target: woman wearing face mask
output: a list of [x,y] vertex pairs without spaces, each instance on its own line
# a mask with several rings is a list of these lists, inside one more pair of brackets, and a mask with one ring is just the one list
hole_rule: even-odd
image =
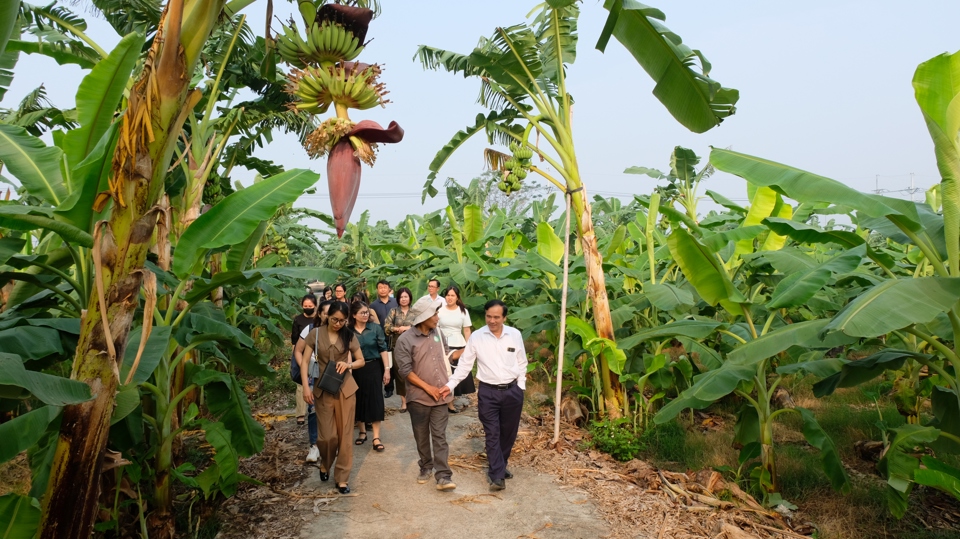
[[[302,335],[317,325],[317,297],[312,294],[308,294],[300,300],[300,306],[304,311],[293,319],[293,327],[290,332],[290,341],[294,351],[290,361],[299,361],[298,348],[303,351]],[[309,418],[308,429],[311,449],[307,456],[307,462],[316,462],[319,453],[316,447],[317,439],[317,424],[312,405],[308,407],[303,398],[303,386],[297,383],[297,424],[302,425]]]

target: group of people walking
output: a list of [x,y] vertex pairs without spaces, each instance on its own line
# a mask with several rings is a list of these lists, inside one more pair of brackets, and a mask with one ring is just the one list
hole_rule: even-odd
[[371,303],[362,290],[346,302],[346,288],[341,284],[323,290],[320,301],[313,293],[301,298],[303,313],[294,318],[291,339],[294,346],[291,374],[299,370],[297,422],[307,424],[310,447],[306,462],[319,462],[321,480],[328,481],[331,467],[339,493],[350,493],[349,480],[354,446],[365,444],[371,431],[374,451],[385,451],[379,426],[385,415],[384,398],[396,392],[401,400],[400,413],[408,412],[419,455],[419,483],[426,483],[433,476],[438,490],[451,490],[456,488],[448,462],[449,450],[445,437],[449,413],[459,413],[453,397],[477,392],[472,373],[475,362],[478,366],[478,415],[486,433],[486,451],[490,465],[488,479],[493,490],[505,489],[504,480],[513,476],[505,467],[518,431],[525,381],[527,360],[520,332],[504,324],[508,307],[499,300],[492,300],[484,306],[486,326],[473,333],[471,319],[456,286],[449,286],[441,297],[439,280],[428,281],[428,293],[414,302],[410,288],[400,288],[393,295],[390,284],[382,279],[377,285],[377,296]]

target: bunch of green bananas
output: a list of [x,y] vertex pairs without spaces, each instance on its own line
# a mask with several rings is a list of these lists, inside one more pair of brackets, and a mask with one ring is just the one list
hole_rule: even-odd
[[515,191],[519,191],[521,187],[520,182],[526,178],[531,166],[531,159],[533,155],[533,151],[525,145],[521,146],[514,142],[509,145],[513,157],[504,161],[503,166],[505,173],[504,178],[498,184],[498,188],[508,195]]
[[318,64],[323,67],[329,67],[339,62],[353,60],[361,53],[364,47],[353,33],[337,23],[325,20],[318,23],[314,22],[307,27],[305,40],[300,34],[295,22],[291,21],[290,26],[282,25],[283,33],[276,36],[277,50],[285,61],[298,68],[302,68],[309,64]]
[[294,75],[292,93],[301,100],[295,105],[297,109],[313,113],[324,113],[332,102],[344,107],[364,110],[386,103],[383,99],[384,86],[376,81],[381,71],[378,65],[363,66],[359,64],[339,64],[331,68],[308,68]]

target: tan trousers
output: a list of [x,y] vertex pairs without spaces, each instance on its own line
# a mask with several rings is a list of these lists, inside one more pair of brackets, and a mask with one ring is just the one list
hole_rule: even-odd
[[305,416],[307,411],[307,405],[303,397],[303,386],[300,384],[296,384],[296,409],[295,413],[296,417],[300,418]]
[[356,402],[356,393],[348,397],[344,397],[341,391],[335,396],[325,392],[317,391],[321,395],[317,398],[315,407],[319,432],[319,437],[317,443],[320,453],[322,467],[329,472],[335,459],[336,463],[333,475],[335,481],[338,485],[348,483],[352,466],[354,443],[353,436]]

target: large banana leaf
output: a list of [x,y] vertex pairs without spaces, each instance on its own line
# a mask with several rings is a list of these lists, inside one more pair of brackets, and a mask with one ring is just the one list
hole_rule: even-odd
[[0,227],[24,231],[29,231],[39,229],[49,230],[56,233],[66,242],[85,247],[91,247],[93,243],[92,236],[87,232],[69,223],[53,219],[53,212],[48,208],[33,206],[24,206],[16,204],[0,204]]
[[668,283],[651,284],[647,283],[643,287],[644,294],[651,304],[660,309],[666,311],[671,311],[680,306],[690,306],[694,305],[693,294],[689,291]]
[[8,43],[6,49],[7,53],[39,54],[51,58],[59,65],[75,64],[82,69],[91,69],[100,58],[95,51],[78,41],[64,42],[54,42],[30,40],[11,39]]
[[770,187],[785,196],[802,203],[826,203],[848,206],[870,217],[892,216],[904,220],[904,224],[914,230],[920,230],[921,223],[914,204],[909,201],[860,192],[834,180],[765,159],[723,149],[712,148],[709,161],[719,170],[736,175],[759,187]]
[[[484,130],[491,139],[494,135],[510,131],[512,127],[509,123],[520,116],[516,111],[509,109],[502,111],[492,111],[485,115],[480,113],[476,116],[475,123],[456,133],[446,145],[440,149],[429,165],[430,173],[427,180],[432,180],[436,178],[439,171],[455,151],[474,135]],[[428,196],[432,197],[438,194],[436,190],[429,181],[423,192],[422,203]],[[437,63],[433,67],[445,64]],[[452,71],[450,67],[445,68]],[[418,50],[418,55],[422,54]]]
[[37,499],[17,494],[8,494],[0,497],[0,531],[2,531],[2,539],[33,539],[38,530],[41,514],[40,504]]
[[960,52],[952,54],[941,54],[919,65],[913,79],[916,100],[921,109],[927,126],[934,143],[934,149],[941,178],[941,190],[945,237],[948,253],[950,274],[955,277],[960,276],[960,204],[960,141],[957,136],[960,129]]
[[476,205],[470,204],[463,207],[464,220],[462,230],[463,228],[464,239],[467,244],[471,244],[479,240],[484,238],[484,228],[482,208]]
[[63,152],[57,147],[47,146],[37,137],[32,136],[22,127],[0,123],[0,159],[13,176],[17,178],[29,193],[56,207],[67,197],[68,190],[63,180],[60,167]]
[[20,0],[0,0],[0,56],[5,53],[7,43],[13,34],[18,22],[18,13],[20,5]]
[[233,193],[202,215],[187,228],[177,245],[174,255],[173,271],[180,279],[188,277],[195,265],[206,256],[207,250],[240,243],[247,239],[262,221],[272,217],[280,205],[294,201],[319,179],[319,175],[309,170],[293,169],[255,183],[251,186]]
[[853,361],[840,358],[841,365],[840,370],[827,376],[813,385],[814,395],[819,398],[832,394],[837,388],[853,387],[872,380],[887,370],[897,370],[901,368],[906,360],[910,358],[924,360],[930,360],[934,357],[922,353],[893,349],[886,349],[867,357]]
[[63,354],[64,352],[59,336],[59,332],[53,329],[41,327],[16,327],[0,331],[0,348],[4,353],[17,355],[24,360],[30,360],[39,359],[54,354]]
[[701,297],[709,304],[714,305],[722,301],[727,301],[735,303],[746,303],[746,299],[733,284],[725,269],[715,255],[708,249],[697,241],[688,231],[677,227],[667,239],[667,244],[674,259],[678,264],[687,280],[691,282]]
[[[772,189],[763,187],[756,190],[751,198],[751,203],[747,214],[740,226],[744,228],[761,225],[762,220],[772,215],[779,200],[778,194]],[[737,242],[734,257],[753,252],[754,248],[752,239],[745,239]]]
[[768,217],[761,222],[777,234],[789,237],[800,243],[837,244],[846,247],[853,247],[863,244],[865,240],[853,232],[842,230],[823,230],[808,224],[778,217]]
[[82,382],[43,373],[26,370],[20,358],[14,355],[0,352],[0,392],[6,392],[10,390],[4,386],[24,389],[46,404],[57,406],[82,403],[91,399],[90,388]]
[[559,264],[563,257],[564,247],[563,241],[558,237],[552,228],[548,223],[542,221],[537,224],[537,251],[540,255],[549,260],[554,264]]
[[859,337],[874,337],[915,324],[923,324],[931,322],[939,314],[952,308],[960,298],[960,278],[925,277],[909,279],[891,279],[869,289],[844,307],[832,320],[824,331],[841,331],[848,335]]
[[923,456],[921,460],[923,467],[917,469],[914,474],[914,481],[919,484],[939,489],[960,500],[960,469],[954,468],[935,458],[930,456]]
[[230,250],[226,258],[225,269],[233,271],[241,271],[245,270],[262,239],[269,224],[267,220],[263,220],[260,224],[250,235],[246,240],[233,246]]
[[[131,383],[135,385],[146,381],[150,377],[166,351],[168,346],[172,328],[171,326],[153,327]],[[138,352],[142,336],[142,327],[131,330],[120,369],[120,382],[124,384]]]
[[[70,164],[75,166],[85,159],[99,142],[113,121],[113,117],[143,47],[144,37],[137,33],[131,33],[123,38],[105,59],[101,60],[83,79],[76,94],[76,105],[78,128],[68,131],[61,146]],[[71,186],[71,192],[78,186]]]
[[842,252],[838,255],[816,266],[805,271],[788,274],[777,286],[767,304],[767,308],[774,309],[799,306],[814,296],[830,279],[835,274],[841,274],[850,272],[857,268],[866,252],[866,245]]
[[72,166],[71,186],[72,190],[66,200],[55,210],[55,214],[61,216],[72,224],[85,231],[92,230],[92,220],[94,202],[98,193],[106,190],[108,179],[112,166],[112,158],[119,136],[119,121],[108,127],[98,143],[80,163]]
[[821,460],[824,470],[834,489],[846,494],[850,492],[851,486],[846,471],[833,441],[818,423],[812,412],[806,409],[797,407],[796,409],[800,414],[803,421],[803,433],[808,443],[819,450]]
[[715,330],[724,324],[710,320],[680,320],[670,323],[657,326],[652,328],[644,329],[618,341],[618,346],[624,350],[628,350],[645,341],[655,339],[661,339],[667,337],[687,337],[695,339],[701,339],[711,334]]
[[[4,28],[0,28],[0,101],[2,101],[14,78],[14,69],[19,59],[19,52],[14,50],[10,50],[6,48],[7,38],[11,37],[8,32],[6,38],[2,35],[4,32]],[[10,25],[10,31],[14,30],[17,22],[16,9],[19,5],[19,0],[0,0],[0,26]],[[10,19],[5,19],[4,10],[9,10],[12,5],[14,9],[14,16]]]
[[233,439],[231,433],[222,422],[213,422],[202,419],[201,426],[204,431],[206,441],[215,449],[214,460],[216,470],[220,480],[221,488],[226,496],[230,496],[236,491],[236,486],[239,481],[239,456],[237,450],[232,443]]
[[[702,133],[714,127],[734,113],[739,94],[737,90],[723,87],[717,82],[709,78],[710,65],[699,51],[693,50],[683,43],[680,37],[664,26],[665,15],[661,11],[632,0],[605,0],[604,7],[610,11],[596,48],[604,51],[611,35],[621,42],[656,83],[653,93],[678,121],[693,132]],[[698,60],[701,70],[696,69]]]
[[756,372],[755,366],[724,363],[722,367],[705,373],[697,377],[694,386],[684,391],[676,398],[668,402],[654,417],[654,422],[658,424],[664,423],[675,417],[682,411],[689,408],[701,409],[711,405],[718,400],[734,391],[741,382],[750,379]]
[[192,371],[188,375],[189,382],[204,386],[207,397],[208,408],[213,416],[217,417],[230,432],[232,444],[240,456],[250,456],[263,450],[265,432],[263,426],[252,418],[249,403],[241,385],[233,375],[214,371],[209,369],[199,369],[195,371],[188,367]]
[[892,514],[898,518],[902,518],[907,509],[907,502],[909,495],[913,488],[913,480],[914,474],[919,468],[920,461],[912,454],[916,446],[933,442],[940,436],[940,431],[932,427],[911,424],[907,424],[893,430],[895,435],[878,466],[881,472],[886,475],[888,487],[886,491],[888,506]]
[[60,414],[61,408],[57,406],[45,406],[33,410],[4,423],[0,424],[0,439],[4,440],[4,444],[0,444],[0,464],[8,461],[38,442],[45,433],[48,425]]

